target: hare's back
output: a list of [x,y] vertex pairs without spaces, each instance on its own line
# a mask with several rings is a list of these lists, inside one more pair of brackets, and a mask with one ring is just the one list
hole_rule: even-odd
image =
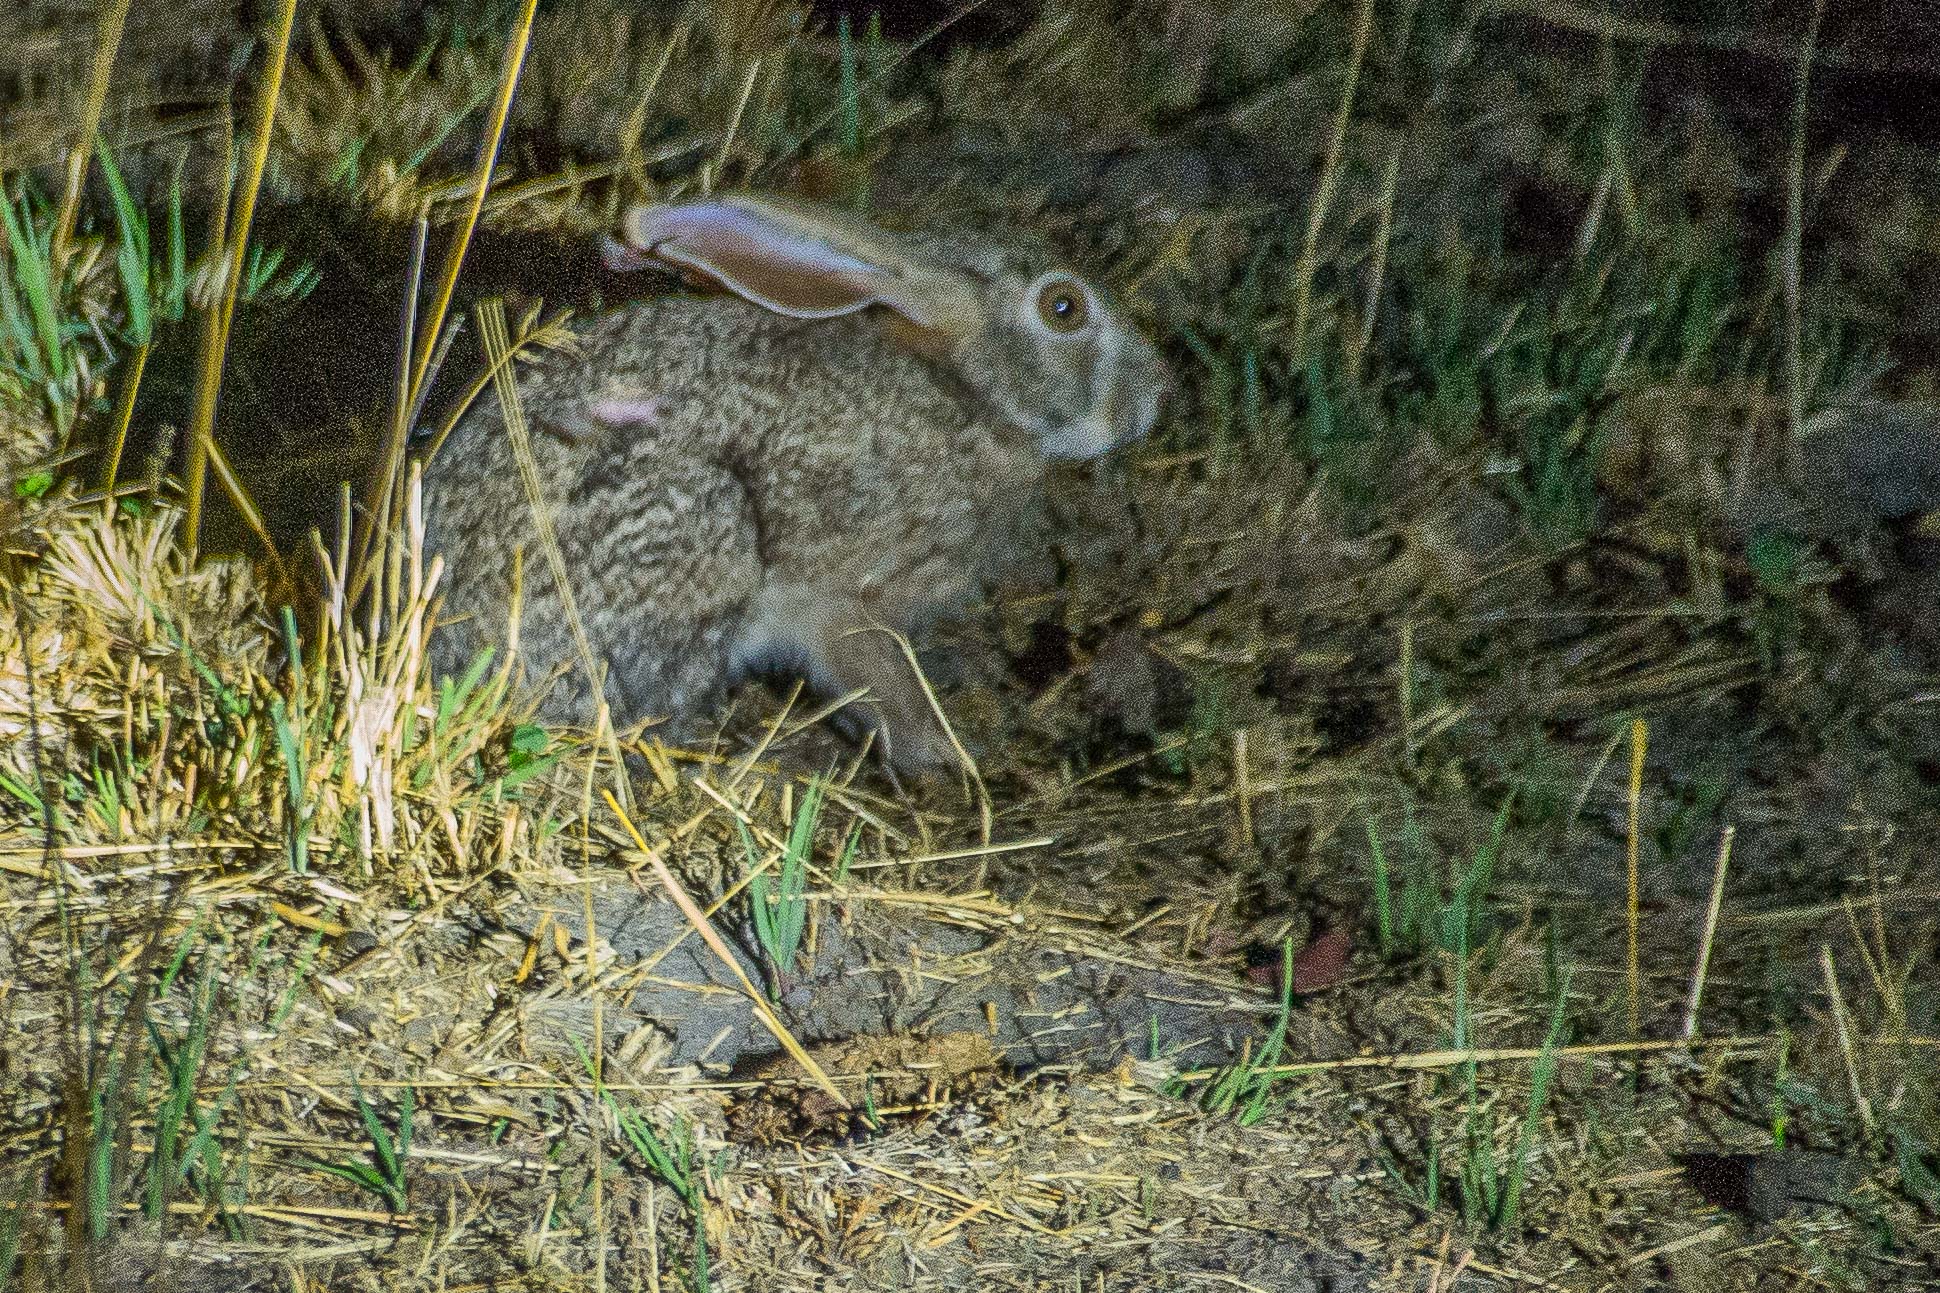
[[961,566],[997,517],[1026,505],[1044,468],[1033,437],[995,417],[960,376],[886,335],[881,319],[865,314],[806,320],[783,317],[731,298],[654,304],[615,320],[616,352],[629,358],[605,368],[603,391],[659,413],[658,425],[616,426],[607,434],[617,475],[648,471],[669,452],[707,455],[730,466],[758,504],[767,559],[778,566],[819,566],[847,582],[871,585],[895,578],[940,552]]

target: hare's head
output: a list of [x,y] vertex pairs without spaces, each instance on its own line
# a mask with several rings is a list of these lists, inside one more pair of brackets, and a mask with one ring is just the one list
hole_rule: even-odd
[[953,369],[971,392],[1009,422],[1034,433],[1045,456],[1091,458],[1150,431],[1168,381],[1159,356],[1101,289],[1022,241],[1007,243],[963,233],[891,234],[849,213],[778,198],[742,194],[634,207],[624,219],[624,244],[610,244],[608,256],[620,265],[658,261],[692,272],[776,313],[805,318],[831,317],[871,309],[883,310],[891,337]]

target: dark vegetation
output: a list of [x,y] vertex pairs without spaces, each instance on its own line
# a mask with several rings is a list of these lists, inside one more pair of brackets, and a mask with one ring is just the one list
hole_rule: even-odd
[[[304,3],[280,62],[280,3],[133,2],[123,17],[22,0],[0,18],[0,1122],[0,1288],[1512,1288],[1940,1288],[1940,1037],[1933,850],[1940,795],[1940,23],[1930,7],[1456,0],[788,5]],[[503,301],[516,345],[558,345],[575,315],[644,287],[600,267],[597,238],[634,199],[751,185],[858,203],[892,224],[944,219],[1040,231],[1107,276],[1166,347],[1180,391],[1149,443],[1057,482],[1051,555],[924,653],[979,775],[901,794],[783,694],[748,688],[710,748],[540,727],[502,660],[441,680],[422,668],[435,589],[419,566],[398,408],[434,432],[486,367],[478,321]],[[467,188],[528,15],[531,35],[476,228]],[[457,340],[402,394],[398,353],[444,329]],[[663,898],[671,885],[711,908],[720,955]],[[757,1026],[731,962],[776,1015]],[[435,290],[464,249],[449,310]]]

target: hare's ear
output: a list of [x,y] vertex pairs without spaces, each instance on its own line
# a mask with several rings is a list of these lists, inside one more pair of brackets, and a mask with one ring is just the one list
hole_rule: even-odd
[[834,210],[776,198],[734,195],[634,207],[624,216],[624,246],[637,254],[690,270],[771,311],[796,318],[829,318],[881,304],[923,329],[957,340],[978,331],[982,324],[982,308],[972,283],[957,270],[920,262],[892,236],[858,218]]

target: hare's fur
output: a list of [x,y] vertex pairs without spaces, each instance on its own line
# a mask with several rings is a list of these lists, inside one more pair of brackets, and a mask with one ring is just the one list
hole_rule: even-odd
[[[792,320],[736,299],[674,298],[639,303],[603,317],[581,334],[578,353],[548,355],[520,383],[533,449],[586,635],[609,670],[609,696],[618,719],[691,714],[737,675],[771,669],[801,672],[816,689],[831,695],[870,685],[889,725],[920,733],[926,701],[909,686],[884,692],[887,680],[908,674],[898,646],[870,624],[912,630],[967,597],[1005,547],[1003,529],[1029,515],[1044,467],[1031,434],[986,416],[945,388],[923,359],[884,343],[874,317]],[[438,667],[455,673],[484,645],[504,642],[514,549],[524,548],[519,649],[527,663],[564,670],[544,706],[549,717],[585,720],[591,696],[558,593],[542,555],[496,401],[486,400],[455,429],[425,487],[431,546],[448,554]],[[602,423],[601,405],[624,404],[640,421]],[[785,385],[748,385],[738,376],[758,370],[780,375]]]
[[[1038,506],[1047,456],[1086,456],[1149,427],[1163,379],[1151,348],[1101,313],[1098,358],[1066,347],[1075,377],[1033,352],[1005,250],[941,252],[912,239],[917,256],[950,257],[947,303],[980,289],[992,302],[972,312],[975,327],[911,336],[908,314],[877,307],[821,318],[797,318],[736,297],[668,297],[629,304],[582,327],[575,348],[544,354],[521,369],[517,388],[573,599],[616,722],[700,714],[724,685],[752,673],[793,673],[829,699],[866,690],[864,717],[898,767],[947,761],[949,741],[897,639],[971,598],[983,579],[1009,560]],[[587,671],[543,550],[497,397],[488,393],[466,414],[425,474],[429,543],[446,557],[445,594],[433,665],[455,674],[484,646],[505,643],[513,602],[514,553],[522,553],[517,647],[533,682],[555,674],[542,713],[584,723],[594,714]],[[897,270],[889,292],[929,271],[916,261]]]

